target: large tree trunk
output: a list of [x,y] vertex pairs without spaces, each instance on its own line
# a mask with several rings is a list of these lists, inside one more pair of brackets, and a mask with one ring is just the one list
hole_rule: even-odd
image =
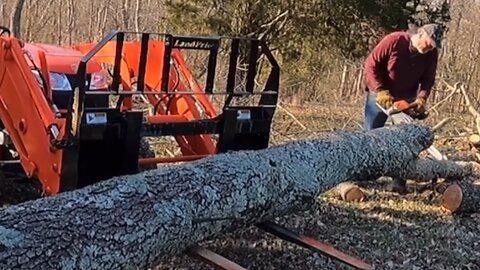
[[112,179],[83,189],[14,206],[0,211],[0,269],[32,268],[44,269],[144,269],[163,256],[170,256],[184,251],[187,247],[220,233],[234,230],[291,213],[309,209],[319,194],[346,180],[372,179],[382,175],[414,177],[420,180],[428,180],[437,175],[447,178],[458,178],[469,173],[469,169],[448,161],[419,160],[418,154],[432,143],[433,135],[427,127],[408,125],[379,129],[369,132],[347,132],[333,133],[321,139],[301,141],[254,152],[237,152],[219,155],[194,162]]

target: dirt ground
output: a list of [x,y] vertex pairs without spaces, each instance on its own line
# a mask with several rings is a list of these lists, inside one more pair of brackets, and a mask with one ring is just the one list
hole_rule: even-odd
[[[317,203],[310,211],[280,218],[275,222],[329,244],[340,250],[372,264],[377,269],[480,269],[480,214],[453,216],[439,207],[440,194],[428,190],[422,190],[422,183],[408,182],[409,194],[399,195],[385,191],[387,181],[367,181],[362,187],[367,196],[366,201],[354,203],[343,202],[328,192],[319,197]],[[226,234],[200,244],[223,255],[248,269],[354,269],[319,253],[311,251],[268,234],[252,227],[242,231]],[[332,107],[315,105],[306,107],[279,107],[272,133],[272,143],[276,144],[307,137],[338,129],[360,128],[361,124],[361,109],[352,107]],[[443,129],[439,129],[435,144],[451,158],[466,160],[476,160],[476,151],[466,140],[470,119],[466,118],[447,123]],[[7,205],[35,197],[35,192],[24,183],[2,184],[0,196],[3,204]],[[182,254],[161,263],[156,269],[214,269],[201,262]],[[433,126],[446,116],[433,115],[427,122]]]

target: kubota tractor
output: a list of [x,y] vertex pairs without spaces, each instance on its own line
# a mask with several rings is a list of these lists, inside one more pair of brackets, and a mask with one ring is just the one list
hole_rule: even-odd
[[[40,67],[43,61],[46,62],[42,65],[48,69],[42,72],[48,72],[49,81],[48,90],[51,91],[51,98],[56,107],[61,111],[65,110],[68,106],[72,89],[72,86],[75,82],[75,76],[77,73],[78,65],[84,54],[74,49],[57,45],[37,43],[25,43],[23,47],[27,61],[40,84],[42,84],[41,71]],[[90,90],[99,90],[106,91],[109,87],[109,79],[105,69],[98,63],[92,61],[86,76],[90,79]],[[84,104],[89,107],[100,106],[108,106],[108,95],[88,96]]]
[[[0,120],[3,128],[2,163],[9,163],[2,169],[21,171],[26,178],[39,181],[46,196],[77,188],[119,175],[137,173],[140,165],[144,166],[163,162],[188,161],[223,152],[247,149],[260,149],[268,146],[271,124],[277,101],[279,82],[279,66],[263,41],[254,39],[215,37],[177,36],[167,34],[139,33],[115,31],[109,34],[99,42],[64,46],[56,46],[45,44],[27,44],[11,36],[7,28],[1,28],[0,45]],[[140,141],[145,137],[173,136],[181,151],[181,156],[144,158],[139,156]],[[198,81],[202,78],[194,74],[185,56],[187,51],[205,52],[206,56],[203,84]],[[140,95],[151,105],[153,113],[147,115],[135,106],[134,99]],[[245,105],[233,105],[235,99],[251,99],[258,96],[256,103]],[[263,89],[258,92],[256,82],[263,75],[266,79]],[[264,60],[271,69],[265,73],[259,66]],[[211,99],[215,96],[225,97],[218,106]],[[218,80],[216,74],[222,71],[226,72],[224,81]],[[246,69],[240,72],[238,64],[246,64]]]

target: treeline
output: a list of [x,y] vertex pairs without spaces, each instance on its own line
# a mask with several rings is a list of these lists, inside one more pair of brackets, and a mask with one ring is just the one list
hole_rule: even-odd
[[[342,1],[326,0],[306,0],[302,1],[284,0],[188,0],[86,0],[82,1],[64,0],[26,0],[23,4],[20,22],[20,36],[27,41],[57,43],[64,44],[100,40],[106,32],[117,29],[202,35],[252,36],[264,38],[282,64],[282,91],[284,99],[293,96],[299,101],[321,101],[326,98],[340,100],[355,100],[362,95],[362,61],[374,44],[387,32],[401,30],[428,22],[438,22],[446,28],[446,40],[442,51],[439,75],[452,83],[461,81],[468,85],[469,92],[478,97],[480,83],[477,65],[479,52],[477,37],[479,4],[473,0],[452,1],[446,0],[375,0],[369,1],[347,0]],[[2,25],[11,25],[14,6],[23,0],[8,0],[1,2]],[[437,88],[443,87],[439,81]]]

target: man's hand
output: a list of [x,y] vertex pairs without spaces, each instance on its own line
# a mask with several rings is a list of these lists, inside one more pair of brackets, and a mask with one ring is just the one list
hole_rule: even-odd
[[422,120],[426,119],[428,116],[425,105],[426,104],[426,100],[423,98],[417,98],[414,102],[415,106],[412,108],[413,110],[414,115],[412,117],[416,118],[414,119]]
[[425,108],[426,100],[423,98],[419,97],[413,102],[415,103],[415,107],[414,107],[416,112],[422,113],[425,112]]
[[384,108],[387,109],[393,105],[393,98],[390,94],[388,90],[382,90],[377,93],[376,100],[377,103]]

